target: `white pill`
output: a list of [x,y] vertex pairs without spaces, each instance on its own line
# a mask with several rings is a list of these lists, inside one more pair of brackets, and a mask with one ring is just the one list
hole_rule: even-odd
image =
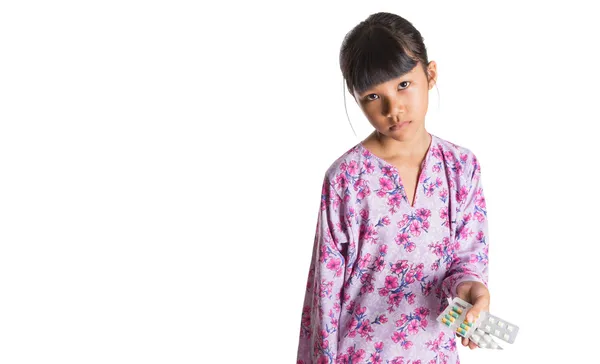
[[482,335],[485,335],[485,332],[482,330],[478,328],[477,327],[476,332]]
[[513,332],[514,328],[513,326],[509,325],[508,325],[507,329],[511,332]]
[[494,322],[495,324],[495,319],[492,317],[490,317],[489,320],[489,322],[493,324]]
[[484,336],[484,340],[489,343],[490,341],[491,343],[492,339],[488,334],[488,336]]
[[496,336],[500,336],[500,331],[499,330],[495,330],[495,334]]
[[510,336],[509,334],[504,334],[504,336],[503,336],[505,340],[509,340]]
[[486,331],[491,331],[491,326],[490,325],[486,325],[485,328]]
[[470,338],[472,340],[477,343],[480,339],[480,337],[476,334],[472,334]]
[[501,321],[499,321],[498,324],[499,327],[503,328],[505,325],[505,323]]

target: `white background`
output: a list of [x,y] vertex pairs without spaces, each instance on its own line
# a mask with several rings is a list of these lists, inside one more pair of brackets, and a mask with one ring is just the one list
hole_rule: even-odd
[[346,113],[337,53],[345,33],[373,12],[390,10],[410,20],[424,36],[430,59],[438,62],[438,87],[431,90],[427,127],[431,133],[471,149],[480,159],[490,221],[490,282],[492,312],[520,326],[518,341],[501,351],[459,349],[462,363],[576,362],[596,357],[598,262],[598,126],[599,64],[597,12],[585,1],[454,2],[412,1],[216,2],[203,5],[193,1],[3,1],[0,6],[0,363],[295,363],[302,304],[313,243],[323,174],[335,158],[365,137],[372,129],[348,93],[347,111],[358,136],[353,135]]

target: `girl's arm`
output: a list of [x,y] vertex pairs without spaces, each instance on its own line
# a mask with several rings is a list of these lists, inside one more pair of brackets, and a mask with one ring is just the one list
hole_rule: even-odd
[[323,184],[320,213],[317,221],[317,225],[302,314],[297,362],[305,364],[314,363],[334,363],[336,358],[339,329],[339,322],[343,293],[343,286],[347,259],[344,245],[349,243],[351,231],[348,226],[349,221],[345,217],[345,204],[327,176]]

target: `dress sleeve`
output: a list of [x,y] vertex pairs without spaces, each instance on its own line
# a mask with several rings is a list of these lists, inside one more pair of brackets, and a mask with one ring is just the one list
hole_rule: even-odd
[[351,222],[346,212],[345,203],[329,179],[325,176],[321,197],[320,211],[318,217],[311,262],[309,270],[301,319],[299,344],[297,356],[297,364],[326,363],[335,363],[338,347],[339,324],[348,247],[352,232],[348,226]]
[[481,170],[477,158],[472,154],[470,168],[466,168],[466,182],[457,192],[457,202],[462,212],[458,214],[455,235],[455,254],[451,265],[445,276],[442,286],[446,297],[453,298],[457,296],[456,288],[463,281],[479,281],[487,286],[488,278],[488,226],[486,205],[481,180]]

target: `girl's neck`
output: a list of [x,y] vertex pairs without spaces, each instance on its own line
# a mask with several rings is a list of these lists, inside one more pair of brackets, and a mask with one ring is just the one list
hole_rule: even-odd
[[411,138],[403,140],[398,140],[391,137],[380,134],[378,131],[374,131],[368,139],[373,138],[379,149],[381,154],[388,158],[403,158],[410,159],[421,156],[428,150],[432,136],[423,128],[415,133]]

